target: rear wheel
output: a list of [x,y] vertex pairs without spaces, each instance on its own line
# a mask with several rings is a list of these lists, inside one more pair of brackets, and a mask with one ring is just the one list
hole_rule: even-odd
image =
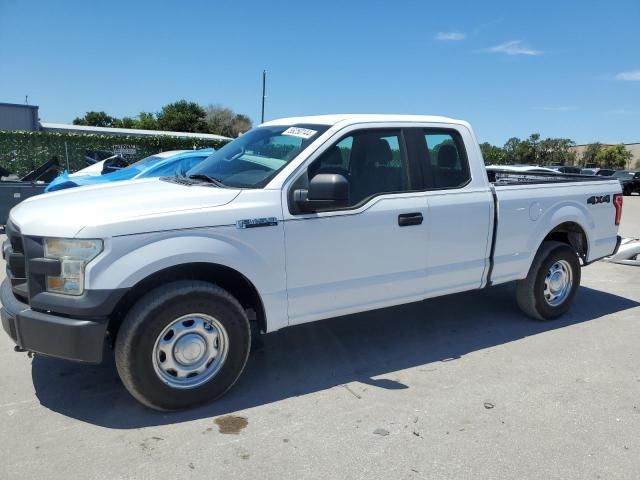
[[139,401],[149,407],[161,410],[175,410],[190,407],[213,399],[225,393],[235,382],[241,373],[248,357],[251,338],[249,323],[245,312],[235,298],[217,286],[202,281],[177,281],[153,290],[137,302],[124,319],[116,341],[116,363],[119,374],[127,390]]
[[522,311],[533,318],[540,320],[552,320],[564,314],[568,310],[579,287],[581,274],[580,265],[576,252],[567,244],[555,241],[545,241],[541,246],[536,255],[526,278],[517,282],[516,293],[517,302]]

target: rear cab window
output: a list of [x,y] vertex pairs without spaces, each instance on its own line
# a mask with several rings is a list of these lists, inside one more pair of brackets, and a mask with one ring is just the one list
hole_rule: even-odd
[[424,187],[428,190],[451,189],[462,188],[471,181],[471,177],[468,159],[463,140],[459,132],[453,129],[425,128],[423,129],[411,129],[410,138],[411,151],[422,172]]

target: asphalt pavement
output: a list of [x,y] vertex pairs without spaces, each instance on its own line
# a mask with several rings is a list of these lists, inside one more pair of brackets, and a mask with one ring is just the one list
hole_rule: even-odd
[[[571,311],[559,321],[540,323],[522,316],[515,303],[511,285],[454,295],[424,302],[295,327],[265,336],[263,347],[253,353],[239,382],[221,401],[187,412],[164,414],[145,409],[130,397],[118,380],[111,356],[103,366],[89,366],[15,353],[10,339],[0,331],[0,415],[0,479],[215,479],[219,478],[328,479],[631,479],[640,477],[640,268],[599,262],[583,269],[582,286]],[[640,238],[640,196],[625,197],[622,234]]]

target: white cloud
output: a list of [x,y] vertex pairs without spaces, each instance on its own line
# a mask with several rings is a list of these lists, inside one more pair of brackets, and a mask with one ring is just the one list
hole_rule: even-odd
[[617,109],[610,110],[605,112],[606,115],[633,115],[637,112],[624,108],[619,108]]
[[630,71],[618,73],[615,77],[616,80],[629,81],[640,81],[640,69],[638,70]]
[[533,107],[534,110],[548,111],[559,112],[573,111],[577,110],[577,107],[573,106],[543,106],[541,107]]
[[441,41],[459,41],[463,40],[467,37],[464,33],[458,32],[439,32],[435,37],[436,40]]
[[520,40],[513,40],[495,46],[487,49],[486,51],[494,53],[501,53],[509,55],[524,55],[537,56],[542,54],[544,52],[537,50],[531,48]]

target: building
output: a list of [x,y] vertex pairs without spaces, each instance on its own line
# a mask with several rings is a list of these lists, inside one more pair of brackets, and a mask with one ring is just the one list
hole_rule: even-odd
[[0,103],[0,130],[7,130],[11,131],[16,130],[35,131],[40,129],[39,125],[38,106],[22,104]]

